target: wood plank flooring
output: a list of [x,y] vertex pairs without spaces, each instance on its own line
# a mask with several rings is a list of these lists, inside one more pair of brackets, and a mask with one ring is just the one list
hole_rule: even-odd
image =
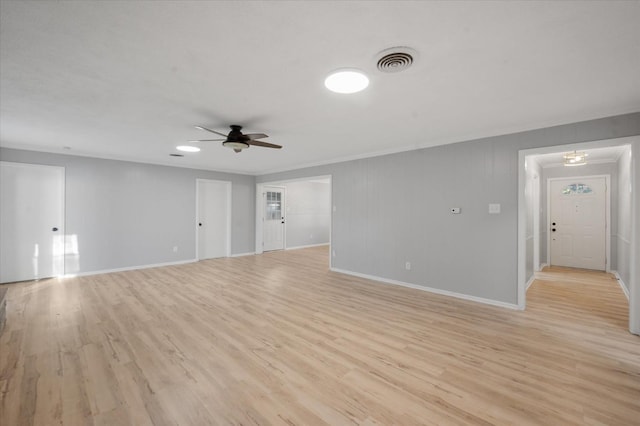
[[607,274],[553,268],[543,271],[528,292],[528,310],[519,312],[378,283],[327,271],[327,247],[205,261],[193,264],[83,277],[8,285],[7,324],[0,338],[0,425],[231,425],[314,425],[469,424],[640,425],[640,338],[627,333],[627,301],[614,279]]

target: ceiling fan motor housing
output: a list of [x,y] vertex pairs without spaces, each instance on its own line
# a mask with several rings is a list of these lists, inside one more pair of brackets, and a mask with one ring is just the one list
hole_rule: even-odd
[[228,141],[245,141],[250,139],[247,137],[241,132],[242,126],[236,125],[230,125],[231,129],[232,129],[228,135],[227,140]]

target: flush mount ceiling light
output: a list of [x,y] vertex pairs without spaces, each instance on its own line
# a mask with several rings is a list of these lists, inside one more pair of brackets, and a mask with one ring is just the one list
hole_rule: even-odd
[[364,90],[369,85],[369,78],[362,72],[355,69],[342,69],[333,72],[325,79],[324,83],[326,88],[335,93],[350,94]]
[[575,152],[565,154],[563,157],[564,159],[564,165],[569,167],[587,165],[586,158],[588,155],[587,153],[574,151]]
[[199,152],[200,150],[200,148],[192,146],[177,146],[176,149],[180,151],[187,152]]

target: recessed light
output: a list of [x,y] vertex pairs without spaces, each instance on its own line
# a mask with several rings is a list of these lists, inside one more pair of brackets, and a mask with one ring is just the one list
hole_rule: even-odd
[[200,148],[199,147],[189,146],[177,146],[176,149],[180,151],[187,152],[199,152],[200,150]]
[[341,69],[332,73],[326,78],[324,83],[326,88],[336,93],[347,94],[355,93],[363,90],[368,86],[369,80],[367,76],[359,70],[353,69]]

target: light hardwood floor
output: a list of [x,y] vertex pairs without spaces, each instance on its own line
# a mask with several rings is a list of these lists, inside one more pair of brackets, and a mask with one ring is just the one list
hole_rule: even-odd
[[9,287],[6,328],[0,337],[0,425],[108,424],[112,425],[299,424],[363,425],[466,424],[640,425],[640,338],[627,333],[627,301],[611,275],[563,269],[546,269],[528,292],[528,310],[520,312],[454,299],[412,289],[381,284],[328,271],[328,248],[320,247],[177,266],[66,279],[14,284]]

